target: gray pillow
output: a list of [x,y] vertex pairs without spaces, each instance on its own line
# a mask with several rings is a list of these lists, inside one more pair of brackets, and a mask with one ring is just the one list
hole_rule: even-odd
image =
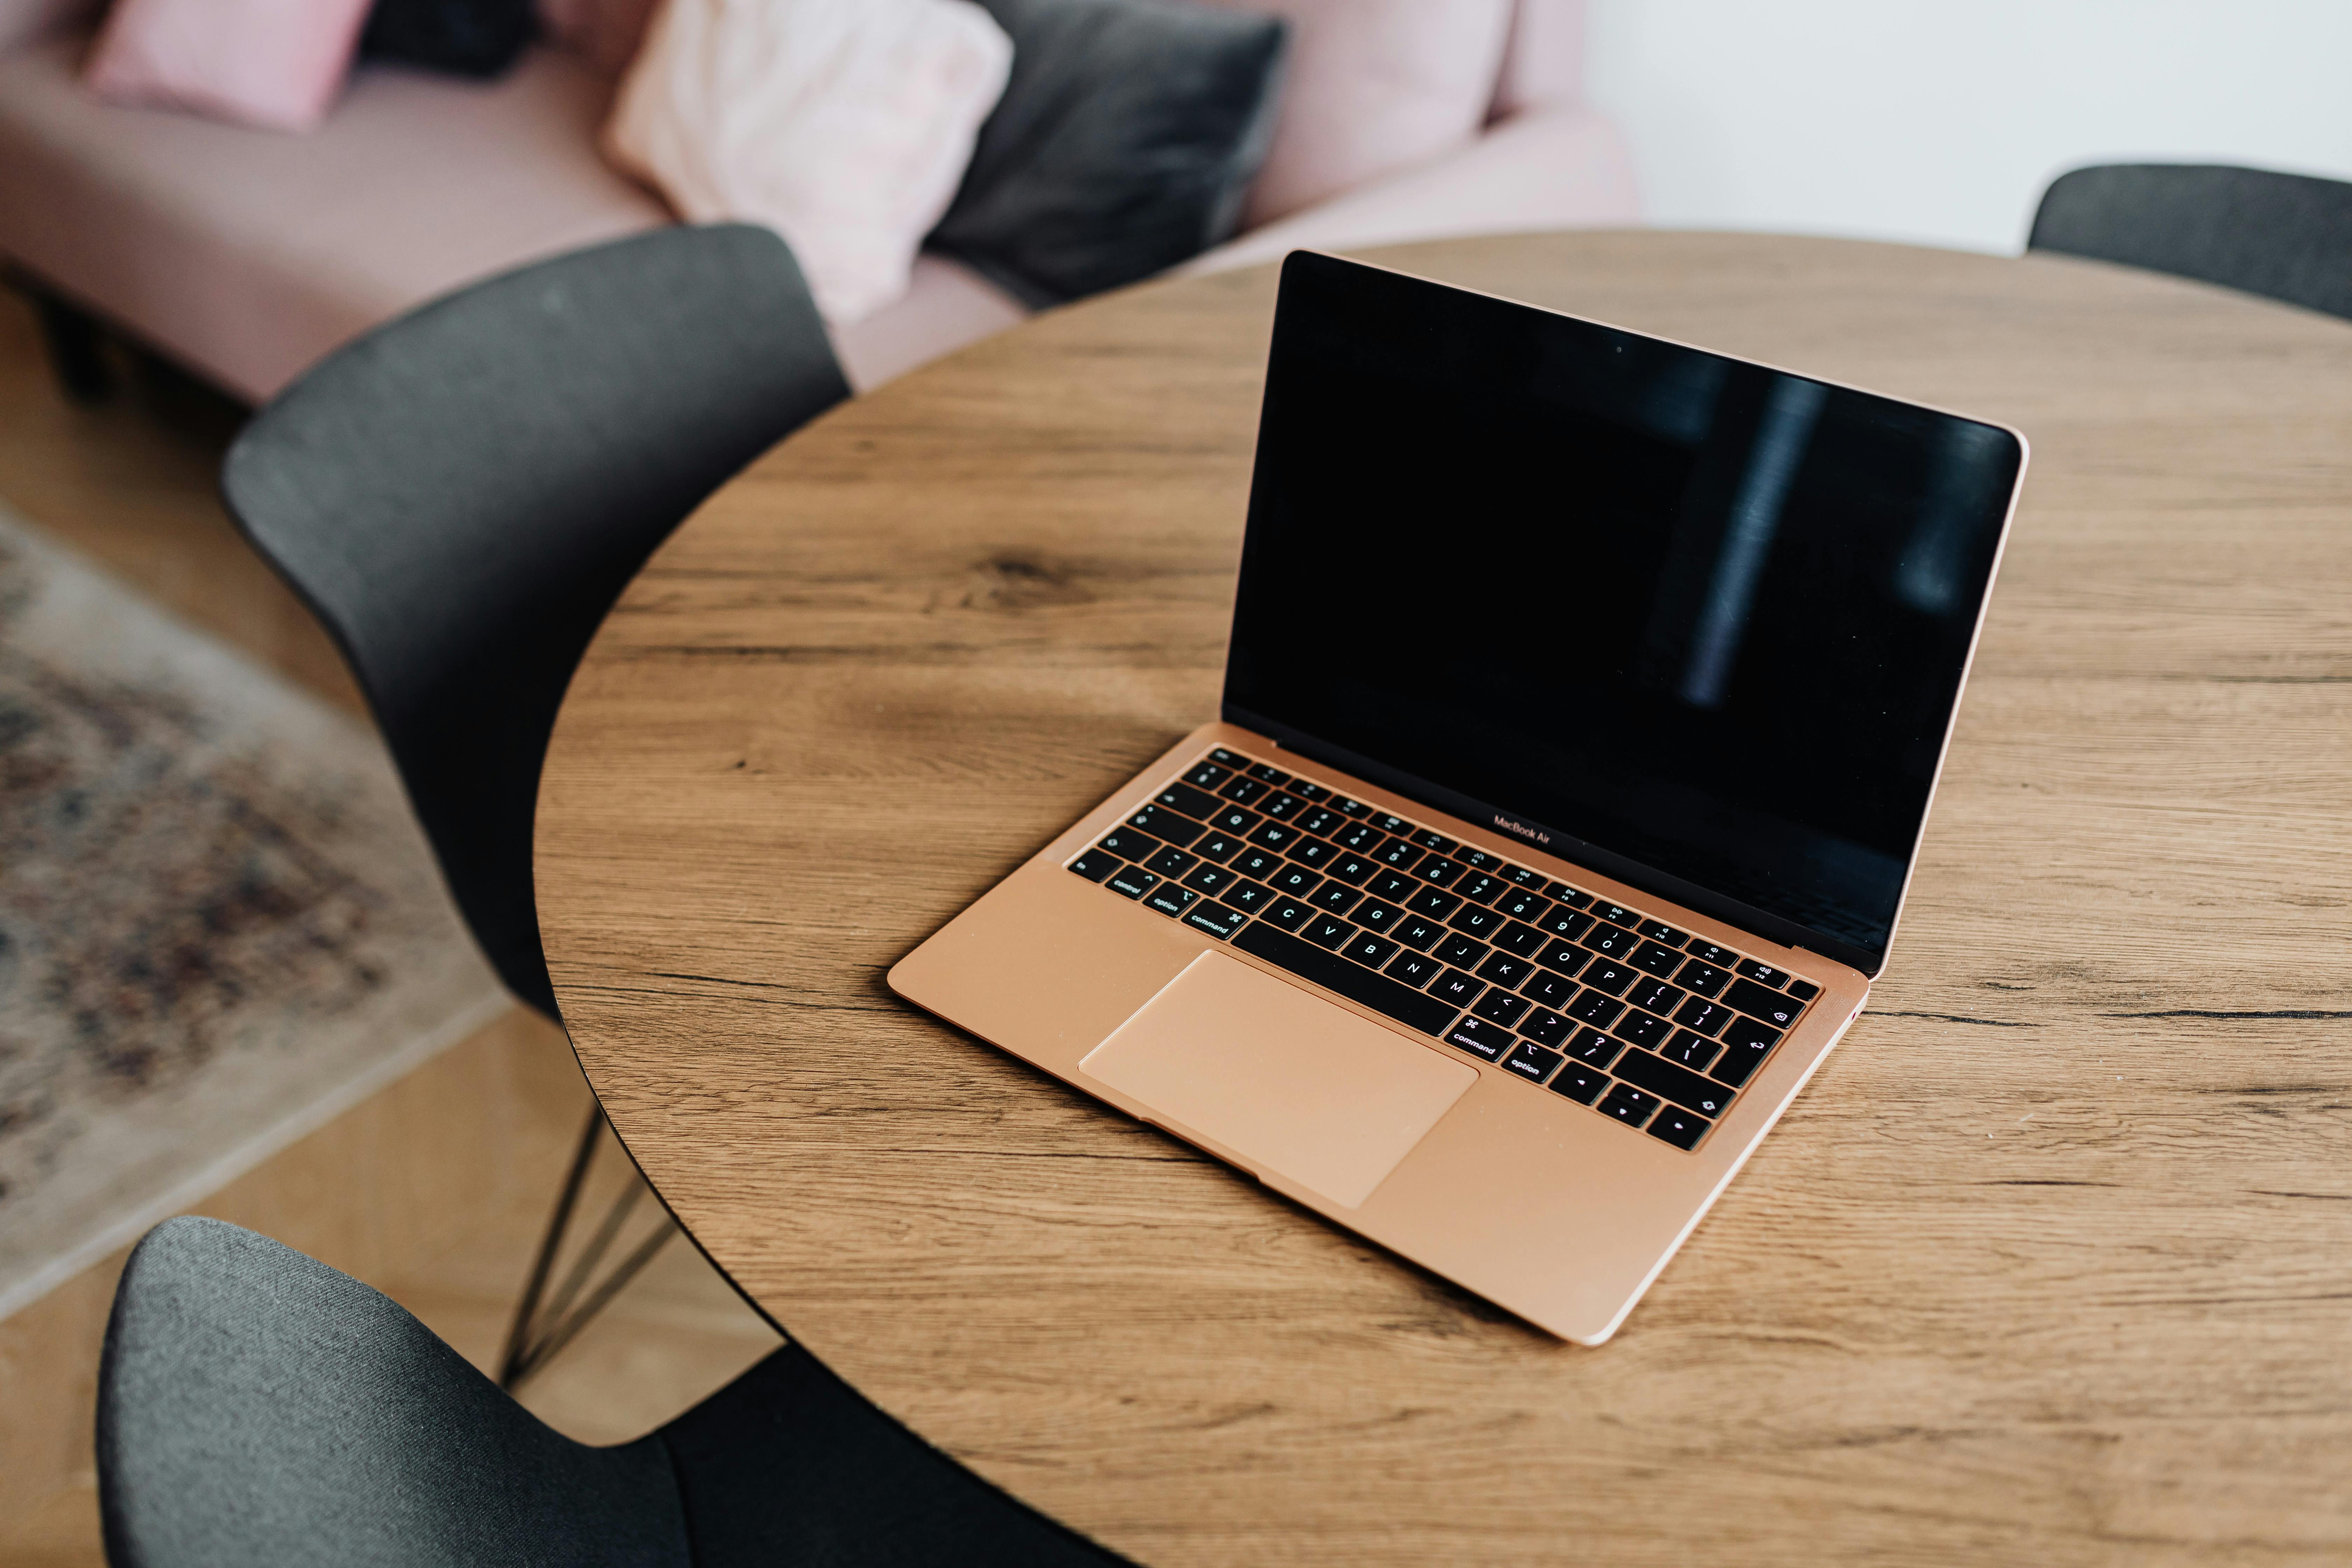
[[930,247],[962,261],[1034,307],[1054,304],[1138,280],[1187,259],[1232,235],[1247,186],[1264,161],[1274,125],[1288,35],[1285,22],[1171,0],[980,0],[1014,43],[1008,89],[979,132],[974,156],[954,202],[929,238]]

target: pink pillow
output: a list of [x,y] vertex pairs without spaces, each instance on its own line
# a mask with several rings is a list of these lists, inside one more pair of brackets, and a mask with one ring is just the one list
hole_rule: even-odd
[[536,11],[542,30],[548,37],[581,55],[607,74],[617,75],[632,62],[641,45],[658,0],[538,0]]
[[102,97],[121,101],[169,105],[226,120],[291,132],[310,131],[323,120],[348,71],[372,0],[116,0],[85,71],[85,80]]
[[787,239],[824,318],[844,326],[890,304],[908,290],[915,252],[950,203],[971,159],[978,129],[1006,87],[1013,46],[987,13],[967,0],[666,0],[621,86],[603,142],[614,163],[658,188],[688,221],[736,219],[767,225]]
[[1292,47],[1280,114],[1268,157],[1245,202],[1243,226],[1248,229],[1467,143],[1483,125],[1495,93],[1512,16],[1512,0],[1207,0],[1222,7],[1286,16],[1293,26]]

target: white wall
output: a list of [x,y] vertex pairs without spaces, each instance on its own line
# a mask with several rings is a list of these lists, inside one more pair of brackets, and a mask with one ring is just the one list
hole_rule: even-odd
[[1588,91],[1628,135],[1649,221],[1676,226],[1774,229],[1895,239],[2002,251],[2020,248],[2041,190],[2057,172],[2085,162],[2237,162],[2352,178],[2352,0],[1589,0]]

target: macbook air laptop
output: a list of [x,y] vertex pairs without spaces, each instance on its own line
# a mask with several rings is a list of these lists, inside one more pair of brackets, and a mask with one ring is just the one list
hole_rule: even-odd
[[1221,710],[898,963],[888,977],[898,994],[1560,1337],[1605,1341],[1857,1016],[1887,955],[2026,458],[2023,438],[2002,426],[1395,272],[1302,251],[1283,265]]

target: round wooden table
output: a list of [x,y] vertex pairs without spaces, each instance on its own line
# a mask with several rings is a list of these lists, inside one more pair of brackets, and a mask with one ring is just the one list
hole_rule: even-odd
[[778,1322],[887,1409],[995,1482],[1108,1546],[1151,1564],[2340,1562],[2352,1528],[2352,323],[2100,264],[1759,236],[1594,232],[1441,243],[1376,253],[1406,269],[2014,424],[2034,441],[2032,466],[1890,967],[1864,1017],[1611,1344],[1559,1343],[895,1000],[885,968],[1216,707],[1274,286],[1267,269],[1146,287],[1051,314],[835,410],[719,491],[648,565],[604,629],[567,699],[538,821],[541,914],[556,988],[583,1065],[623,1139],[696,1240]]

